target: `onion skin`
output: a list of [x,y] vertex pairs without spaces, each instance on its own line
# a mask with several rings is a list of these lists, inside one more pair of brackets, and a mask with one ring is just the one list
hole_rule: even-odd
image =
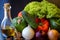
[[46,33],[42,31],[38,31],[37,33],[36,31],[36,37],[35,35],[36,39],[37,40],[48,40],[48,37]]
[[59,32],[57,30],[53,30],[53,29],[49,31],[48,30],[48,34],[49,40],[58,40]]

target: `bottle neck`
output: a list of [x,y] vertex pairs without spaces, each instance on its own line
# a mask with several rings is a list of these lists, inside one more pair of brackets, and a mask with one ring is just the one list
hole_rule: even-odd
[[11,13],[10,9],[4,8],[4,18],[9,18],[11,21],[11,14],[10,11]]
[[4,18],[7,18],[8,16],[8,12],[6,8],[4,8]]

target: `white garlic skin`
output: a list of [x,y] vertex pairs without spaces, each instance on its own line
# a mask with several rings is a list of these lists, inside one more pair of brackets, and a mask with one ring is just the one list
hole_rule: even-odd
[[22,34],[22,35],[25,39],[29,39],[28,40],[33,38],[35,33],[33,29],[28,25],[27,27],[23,29]]

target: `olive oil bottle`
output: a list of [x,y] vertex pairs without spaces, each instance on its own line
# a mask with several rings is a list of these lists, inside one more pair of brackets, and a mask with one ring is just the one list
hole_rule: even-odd
[[1,30],[2,28],[3,37],[4,35],[6,40],[8,38],[6,37],[13,36],[14,37],[15,36],[15,32],[13,28],[11,26],[11,20],[12,20],[10,12],[11,8],[10,4],[8,3],[4,3],[4,17],[1,24]]

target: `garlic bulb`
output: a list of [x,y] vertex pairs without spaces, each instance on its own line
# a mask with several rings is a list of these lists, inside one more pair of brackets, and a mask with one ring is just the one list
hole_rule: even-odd
[[22,34],[22,35],[25,39],[29,40],[33,38],[35,33],[34,32],[34,31],[30,26],[29,24],[27,27],[23,29]]

